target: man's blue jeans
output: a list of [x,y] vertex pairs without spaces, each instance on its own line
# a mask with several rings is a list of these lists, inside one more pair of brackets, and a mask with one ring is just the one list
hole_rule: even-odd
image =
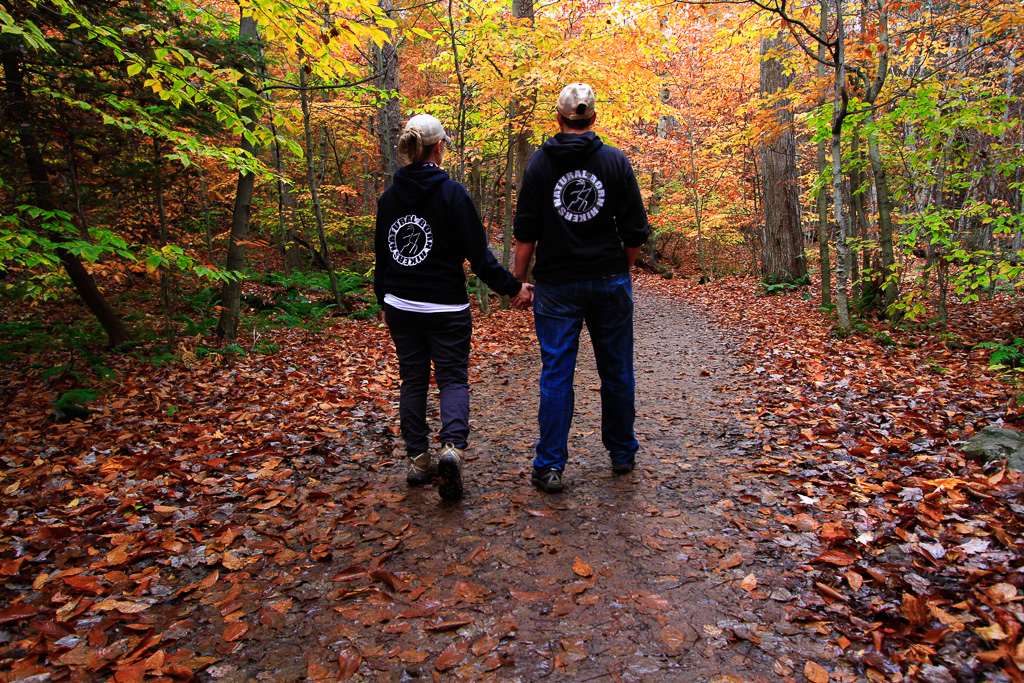
[[635,384],[633,364],[633,302],[631,278],[627,273],[595,279],[565,284],[536,283],[533,305],[536,331],[542,354],[539,415],[540,436],[536,448],[535,467],[564,470],[568,459],[567,442],[574,409],[574,376],[582,326],[585,321],[590,334],[601,384],[602,422],[602,440],[614,464],[627,464],[635,455],[639,447],[634,434],[635,410]]

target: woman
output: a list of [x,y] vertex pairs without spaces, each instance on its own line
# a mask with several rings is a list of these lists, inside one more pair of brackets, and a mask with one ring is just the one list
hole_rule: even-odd
[[[413,487],[430,482],[437,475],[441,499],[456,500],[463,496],[461,469],[469,431],[468,363],[470,350],[471,320],[463,263],[468,260],[474,273],[494,291],[515,298],[516,307],[527,306],[532,299],[532,286],[518,282],[512,274],[500,266],[488,248],[485,230],[469,194],[441,168],[445,150],[450,141],[438,119],[423,113],[409,119],[397,147],[410,163],[396,171],[393,184],[378,200],[375,242],[376,261],[374,287],[399,358],[401,383],[399,417],[408,457],[407,483]],[[443,445],[436,465],[430,455],[426,408],[432,361],[440,396],[440,440]]]

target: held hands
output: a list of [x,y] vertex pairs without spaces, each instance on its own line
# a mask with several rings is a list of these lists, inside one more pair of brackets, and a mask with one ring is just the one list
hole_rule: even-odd
[[522,287],[517,295],[511,298],[511,302],[514,308],[518,310],[524,310],[530,307],[533,299],[534,285],[524,282]]

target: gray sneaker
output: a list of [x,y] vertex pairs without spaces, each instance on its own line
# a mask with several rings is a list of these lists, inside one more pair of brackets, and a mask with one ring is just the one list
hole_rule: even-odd
[[452,501],[461,499],[463,495],[463,488],[461,472],[464,452],[457,448],[451,443],[446,443],[442,448],[437,467],[437,474],[439,478],[438,492],[442,499]]
[[425,484],[430,483],[436,474],[436,465],[428,452],[424,452],[408,457],[407,482],[408,486],[419,486]]
[[546,493],[562,493],[565,489],[565,485],[562,481],[562,472],[554,468],[542,468],[534,467],[532,471],[531,480],[533,485]]

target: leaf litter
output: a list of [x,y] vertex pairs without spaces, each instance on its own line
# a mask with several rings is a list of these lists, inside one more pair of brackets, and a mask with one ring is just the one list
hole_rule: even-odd
[[[548,675],[634,680],[695,672],[737,680],[901,680],[919,675],[1021,679],[1021,480],[1015,471],[988,470],[957,452],[962,440],[988,423],[1012,422],[1019,413],[979,353],[907,331],[892,348],[860,335],[836,340],[820,314],[798,296],[758,298],[753,282],[727,278],[710,287],[638,276],[638,427],[645,467],[627,478],[611,477],[600,446],[598,398],[580,391],[567,495],[546,497],[528,487],[537,361],[528,314],[477,315],[472,370],[474,441],[467,467],[475,476],[469,500],[456,510],[438,506],[433,490],[405,490],[396,418],[397,368],[385,331],[378,322],[339,321],[321,336],[280,330],[276,356],[212,357],[156,368],[125,357],[119,378],[88,418],[64,424],[44,420],[49,392],[36,371],[5,368],[10,407],[2,450],[0,540],[0,679],[156,681],[191,680],[244,681],[270,671],[276,680],[344,680],[396,671],[469,680]],[[1003,320],[991,311],[964,309],[960,332],[965,338]],[[599,383],[581,351],[580,387]]]

